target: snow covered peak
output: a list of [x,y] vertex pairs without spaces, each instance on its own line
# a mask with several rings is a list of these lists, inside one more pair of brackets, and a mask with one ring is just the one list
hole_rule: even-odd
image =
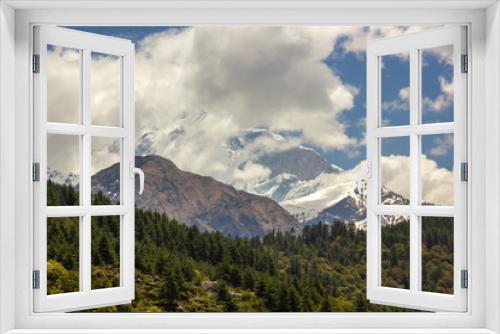
[[49,167],[47,170],[47,178],[54,183],[60,184],[63,185],[70,185],[74,187],[76,187],[79,183],[79,175],[73,173],[65,174],[62,173]]

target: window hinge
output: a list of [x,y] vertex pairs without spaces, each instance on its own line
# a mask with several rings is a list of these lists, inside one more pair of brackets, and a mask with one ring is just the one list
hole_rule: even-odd
[[461,54],[461,72],[464,73],[468,73],[468,56],[467,54],[463,54],[462,56]]
[[461,270],[461,288],[463,289],[467,289],[468,287],[468,270]]
[[33,73],[39,73],[40,71],[40,56],[38,55],[33,55],[32,62],[32,69]]
[[468,176],[469,172],[468,169],[468,164],[467,162],[463,162],[462,164],[461,162],[461,181],[468,181]]
[[40,271],[38,270],[33,270],[32,275],[32,288],[35,289],[40,289]]
[[38,163],[33,163],[32,170],[32,178],[33,182],[39,182],[40,180],[40,164]]

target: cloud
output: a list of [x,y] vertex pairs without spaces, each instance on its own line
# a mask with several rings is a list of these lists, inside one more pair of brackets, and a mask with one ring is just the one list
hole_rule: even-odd
[[436,48],[426,49],[424,50],[423,59],[423,66],[427,66],[428,64],[428,57],[435,57],[438,62],[438,63],[450,66],[454,65],[453,64],[453,47],[448,45],[449,46],[434,47]]
[[[356,54],[359,58],[365,55],[367,40],[378,38],[385,38],[398,36],[406,34],[412,34],[431,29],[438,28],[437,26],[381,26],[379,27],[361,27],[348,32],[343,36],[345,37],[340,44],[340,46],[343,50],[343,52]],[[435,57],[438,62],[446,64],[453,64],[453,48],[449,46],[443,46],[429,49],[425,49],[426,54]],[[407,60],[407,54],[403,56]]]
[[81,121],[80,116],[80,54],[77,50],[66,48],[56,47],[52,47],[48,50],[47,57],[47,115],[48,121],[68,123],[77,123]]
[[146,39],[139,45],[136,58],[137,88],[137,109],[141,116],[138,120],[140,130],[167,125],[184,112],[193,113],[201,110],[222,121],[233,120],[234,124],[242,128],[265,127],[278,131],[300,131],[307,142],[326,149],[342,149],[353,143],[353,139],[346,135],[343,127],[337,120],[338,114],[353,107],[357,89],[344,83],[322,62],[331,52],[336,38],[344,32],[340,29],[321,27],[306,27],[190,28],[175,32],[166,32],[153,35]]
[[232,185],[239,189],[248,190],[252,189],[258,182],[268,178],[271,174],[271,170],[263,165],[259,164],[249,161],[247,161],[244,165],[237,168],[233,170],[232,180]]
[[108,167],[113,164],[119,162],[121,153],[120,150],[120,139],[116,138],[111,138],[93,137],[91,140],[91,171],[92,175],[101,170]]
[[366,48],[367,41],[371,39],[377,38],[381,38],[398,36],[404,34],[414,33],[422,31],[429,28],[420,26],[412,26],[408,27],[402,26],[382,26],[380,27],[365,27],[359,28],[346,35],[348,37],[342,42],[341,46],[345,52],[351,52],[358,55],[364,55]]
[[[435,161],[423,155],[421,159],[422,187],[422,197],[423,201],[439,205],[453,205],[453,172],[444,168],[440,168]],[[408,156],[391,155],[387,157],[382,157],[382,181],[384,186],[393,191],[409,199],[410,192],[409,184],[410,176],[410,161]]]
[[430,149],[428,154],[432,156],[444,156],[448,155],[449,152],[453,150],[453,135],[449,134],[447,135],[439,136],[434,139],[433,142],[436,145]]
[[120,126],[120,113],[121,75],[120,71],[121,67],[120,57],[99,55],[93,54],[91,60],[90,86],[91,88],[91,116],[92,124],[96,125],[111,126]]
[[405,110],[409,110],[409,87],[405,87],[401,89],[400,90],[398,94],[398,98],[395,99],[390,101],[384,101],[382,104],[382,110],[387,112],[391,112]]
[[[453,104],[453,80],[448,81],[443,76],[439,76],[438,79],[440,90],[440,94],[434,99],[425,96],[422,101],[424,111],[435,112],[442,112],[444,111]],[[382,102],[382,110],[388,112],[392,112],[404,110],[409,110],[409,105],[410,91],[409,87],[405,87],[400,90],[396,99]]]
[[[349,153],[350,158],[357,156],[363,141],[346,134],[348,125],[339,120],[339,116],[353,107],[358,88],[346,83],[324,63],[339,40],[345,52],[364,53],[367,38],[390,36],[417,31],[422,28],[382,27],[373,28],[359,27],[210,27],[171,29],[150,35],[136,45],[135,73],[136,129],[137,138],[150,133],[149,152],[159,154],[173,160],[181,169],[212,176],[221,181],[252,180],[265,175],[265,169],[253,164],[241,164],[242,160],[255,162],[256,155],[307,143],[325,151],[340,150]],[[93,57],[93,119],[99,119],[104,124],[113,124],[116,111],[116,69],[112,57]],[[49,100],[53,113],[65,118],[72,105],[79,103],[78,90],[66,80],[75,76],[75,70],[64,64],[64,59],[78,60],[78,53],[56,48],[49,54],[56,70],[48,77],[58,84]],[[265,128],[280,133],[293,133],[291,137],[279,145],[272,141],[257,141],[242,154],[227,147],[228,139],[240,136],[243,132],[254,128]],[[115,162],[115,157],[103,148],[98,155],[101,167]],[[400,99],[404,98],[405,91],[400,91]]]
[[[360,27],[204,27],[167,31],[149,36],[138,45],[136,57],[136,104],[138,137],[150,131],[157,133],[151,150],[171,159],[181,168],[205,175],[210,175],[222,181],[227,180],[239,166],[232,166],[226,146],[227,140],[250,128],[266,128],[279,133],[294,133],[294,144],[307,143],[325,151],[338,150],[351,150],[359,145],[357,139],[346,134],[347,125],[338,120],[340,114],[354,107],[354,97],[359,93],[358,88],[343,82],[323,61],[332,52],[336,39],[356,32]],[[184,130],[184,134],[173,142],[168,134],[181,126]],[[265,145],[262,149],[274,149]],[[199,120],[197,115],[204,115]]]
[[401,89],[400,90],[398,94],[398,95],[400,99],[405,101],[409,101],[410,93],[410,89],[409,87],[405,87]]
[[428,97],[424,97],[423,102],[422,100],[424,110],[432,112],[441,112],[445,110],[453,104],[453,80],[447,81],[443,76],[439,76],[438,78],[440,89],[440,93],[434,100]]
[[49,134],[47,137],[47,144],[48,148],[47,157],[47,167],[53,170],[55,170],[66,175],[72,173],[76,175],[80,175],[79,137],[77,136],[72,136],[53,134]]

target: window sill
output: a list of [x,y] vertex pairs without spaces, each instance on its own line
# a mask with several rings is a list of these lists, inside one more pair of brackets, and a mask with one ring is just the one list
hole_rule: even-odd
[[116,329],[21,329],[8,331],[4,334],[84,334],[177,334],[401,334],[453,334],[496,334],[493,331],[482,328],[458,329],[431,329],[427,328],[417,329],[359,329],[352,328],[348,329],[203,329],[157,329],[159,330],[145,329],[124,330]]

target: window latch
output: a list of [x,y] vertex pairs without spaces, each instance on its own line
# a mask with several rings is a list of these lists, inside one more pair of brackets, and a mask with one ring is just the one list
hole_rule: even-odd
[[137,174],[139,177],[139,195],[143,195],[142,194],[144,190],[144,173],[140,168],[136,168],[134,164],[134,162],[130,162],[129,168],[130,170],[130,178],[135,178],[135,174]]

